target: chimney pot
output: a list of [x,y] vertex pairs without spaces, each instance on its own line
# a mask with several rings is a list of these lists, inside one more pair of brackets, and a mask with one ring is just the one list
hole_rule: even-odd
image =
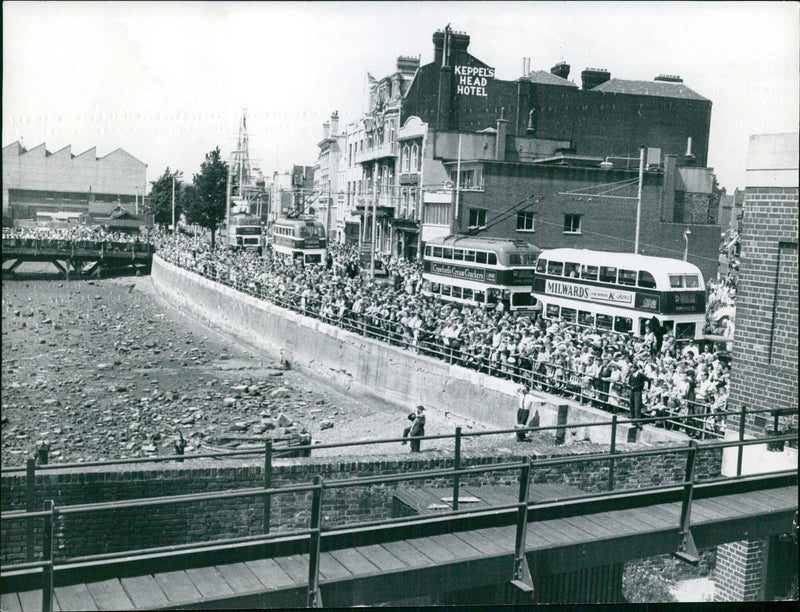
[[609,72],[605,69],[587,68],[581,72],[582,84],[582,88],[585,90],[591,89],[600,85],[610,80],[611,76]]

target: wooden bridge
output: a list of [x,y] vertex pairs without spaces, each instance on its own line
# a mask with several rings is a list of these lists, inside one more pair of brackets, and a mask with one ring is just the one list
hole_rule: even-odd
[[[44,520],[42,560],[3,567],[0,586],[2,610],[68,610],[348,606],[421,601],[455,603],[618,602],[622,562],[671,553],[690,563],[697,563],[697,548],[788,533],[796,529],[798,471],[695,481],[696,442],[683,446],[616,454],[617,459],[682,451],[686,454],[685,479],[677,484],[588,495],[569,486],[530,484],[532,470],[564,462],[597,461],[597,455],[507,463],[467,469],[421,471],[416,473],[323,482],[318,476],[310,483],[274,489],[249,489],[54,508],[51,501],[45,511],[3,513],[3,520]],[[101,510],[187,503],[193,501],[288,493],[311,492],[310,526],[298,531],[53,561],[54,527],[58,516]],[[377,522],[331,527],[323,525],[322,502],[325,490],[381,483],[402,483],[394,498],[405,507],[404,516]],[[458,487],[459,478],[497,470],[517,475],[518,488]],[[453,491],[409,486],[407,482],[437,479],[444,475],[456,478]],[[704,444],[702,448],[765,444],[765,439]]]
[[104,270],[130,269],[148,271],[151,265],[154,247],[148,243],[130,242],[94,241],[45,239],[3,238],[2,243],[2,272],[13,274],[20,265],[27,262],[42,262],[51,263],[59,273],[68,278],[72,275],[77,276],[100,276]]

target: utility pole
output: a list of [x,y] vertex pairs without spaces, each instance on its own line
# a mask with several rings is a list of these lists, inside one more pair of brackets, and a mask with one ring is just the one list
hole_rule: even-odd
[[635,239],[634,253],[639,254],[640,221],[642,200],[643,184],[644,159],[645,148],[643,144],[640,148],[639,173],[638,191],[637,200],[636,218]]
[[373,180],[373,202],[372,215],[371,238],[370,274],[373,279],[375,275],[375,261],[376,239],[376,229],[377,225],[376,221],[377,213],[377,202],[378,192],[377,188],[378,178],[379,177],[377,163],[376,165]]
[[175,173],[172,176],[172,225],[173,237],[174,241],[177,241],[177,237],[175,213]]
[[456,234],[458,226],[459,205],[460,187],[460,178],[461,156],[462,135],[459,134],[457,159],[456,180],[455,187],[454,200],[452,204],[452,211],[450,227],[450,234]]

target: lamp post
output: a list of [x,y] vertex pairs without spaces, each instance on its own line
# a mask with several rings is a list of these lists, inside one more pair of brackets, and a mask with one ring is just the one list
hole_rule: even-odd
[[685,242],[685,248],[683,260],[684,262],[688,261],[689,234],[691,236],[691,232],[689,228],[686,228],[683,235]]
[[643,183],[644,159],[645,148],[643,144],[640,148],[640,157],[638,189],[637,199],[636,220],[635,238],[634,253],[638,255],[639,249],[640,223]]

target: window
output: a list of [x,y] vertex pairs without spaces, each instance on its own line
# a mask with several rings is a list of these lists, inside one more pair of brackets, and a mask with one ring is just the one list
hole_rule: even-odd
[[432,247],[429,245],[428,244],[425,248],[425,254],[427,257],[431,257],[432,255]]
[[487,253],[483,252],[476,252],[476,263],[485,264],[487,263]]
[[453,286],[452,289],[452,297],[460,299],[462,296],[462,292],[461,287]]
[[433,249],[433,257],[440,258],[442,258],[443,252],[442,247],[438,247],[434,246]]
[[579,264],[571,262],[566,262],[564,269],[564,276],[571,278],[578,278]]
[[463,299],[468,300],[472,300],[473,298],[473,290],[468,288],[464,288],[463,291]]
[[564,219],[564,233],[579,234],[581,233],[581,221],[582,215],[576,214],[565,214]]
[[612,283],[616,283],[616,268],[603,266],[600,268],[599,279],[601,282]]
[[483,209],[471,208],[469,211],[469,227],[482,227],[486,225],[486,216],[487,210]]
[[479,290],[475,290],[474,293],[474,300],[477,302],[481,303],[485,303],[486,298],[485,296],[485,292]]
[[554,304],[548,304],[546,310],[546,316],[549,318],[559,318],[559,306]]
[[564,307],[561,311],[561,316],[564,321],[569,322],[575,322],[577,313],[575,309]]
[[696,324],[694,323],[677,323],[675,330],[675,336],[676,340],[689,340],[694,339],[695,334]]
[[411,148],[411,152],[410,169],[411,172],[416,172],[419,167],[419,159],[418,161],[419,151],[418,147],[415,143]]
[[442,284],[441,289],[441,295],[444,296],[450,296],[451,294],[451,286]]
[[497,263],[497,257],[495,253],[487,253],[487,261],[488,265],[496,265]]
[[403,154],[402,152],[403,161],[402,166],[404,174],[405,173],[409,172],[410,164],[410,157],[411,153],[408,145],[403,146]]
[[469,262],[475,262],[476,260],[476,252],[472,250],[468,250],[464,251],[464,261]]
[[686,288],[699,288],[699,277],[696,275],[685,275],[685,284]]
[[578,311],[578,323],[583,326],[587,326],[590,327],[594,326],[594,316],[591,312],[583,311]]
[[522,292],[517,292],[511,294],[511,305],[519,307],[532,305],[533,301],[533,298],[530,293]]
[[614,330],[621,333],[626,333],[632,330],[633,326],[633,322],[631,318],[616,316],[614,323]]
[[548,265],[548,274],[551,275],[561,276],[563,271],[563,262],[553,261],[551,260]]
[[442,257],[445,259],[452,259],[452,248],[447,247],[443,247]]
[[598,329],[612,330],[612,317],[608,315],[602,314],[597,314],[596,319],[596,325]]
[[675,288],[683,288],[683,275],[669,275],[670,283],[670,287],[674,289]]
[[453,259],[457,261],[463,261],[464,259],[464,251],[461,249],[454,249],[453,254]]
[[545,274],[546,272],[548,261],[542,258],[539,258],[537,262],[536,272],[540,274]]
[[636,284],[637,273],[635,271],[620,269],[618,273],[618,280],[619,284],[633,286]]
[[517,231],[535,231],[535,213],[529,211],[517,212],[517,223],[516,227]]
[[581,278],[589,280],[598,280],[598,266],[591,266],[583,265],[581,272]]
[[640,271],[638,277],[638,286],[645,288],[656,288],[656,282],[653,276],[649,272],[645,271]]

